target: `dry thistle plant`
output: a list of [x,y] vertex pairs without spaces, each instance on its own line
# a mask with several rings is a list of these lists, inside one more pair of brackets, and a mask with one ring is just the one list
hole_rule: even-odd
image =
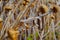
[[0,0],[1,4],[0,2],[1,5],[0,7],[1,9],[0,10],[3,9],[1,10],[3,11],[0,11],[0,14],[1,12],[1,16],[0,17],[1,17],[0,22],[0,40],[60,40],[60,29],[58,28],[60,28],[59,24],[60,26],[59,20],[60,22],[60,11],[59,13],[60,9],[60,6],[58,5],[56,0]]

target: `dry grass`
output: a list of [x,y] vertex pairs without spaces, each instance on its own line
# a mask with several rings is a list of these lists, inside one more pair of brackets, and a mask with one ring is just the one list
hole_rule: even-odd
[[10,0],[4,0],[6,1],[1,0],[0,3],[1,4],[0,7],[1,8],[0,11],[0,19],[1,17],[0,24],[0,40],[60,40],[60,5],[59,7],[60,4],[57,4],[59,0],[58,1],[54,0],[56,1],[52,0],[51,1],[49,0],[18,0],[14,1],[12,0],[8,1]]

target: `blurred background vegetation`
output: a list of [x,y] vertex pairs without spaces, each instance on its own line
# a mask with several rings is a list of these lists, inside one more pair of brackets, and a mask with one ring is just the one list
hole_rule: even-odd
[[0,0],[0,40],[60,40],[60,0]]

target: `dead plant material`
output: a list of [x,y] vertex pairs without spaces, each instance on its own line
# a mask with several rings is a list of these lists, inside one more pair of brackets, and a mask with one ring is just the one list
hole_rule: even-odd
[[41,14],[48,12],[48,7],[47,6],[42,4],[38,9],[37,11],[43,13]]
[[9,29],[8,32],[8,36],[13,40],[18,40],[19,31],[15,31],[14,29]]
[[51,8],[54,13],[60,12],[59,11],[60,7],[56,5],[53,5]]
[[3,25],[3,21],[0,17],[0,31],[2,29]]

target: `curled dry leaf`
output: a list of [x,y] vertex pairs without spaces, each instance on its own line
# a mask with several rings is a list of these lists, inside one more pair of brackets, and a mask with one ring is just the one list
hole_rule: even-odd
[[3,21],[0,17],[0,31],[2,29],[3,23]]
[[8,32],[8,36],[10,36],[12,40],[18,40],[19,31],[15,31],[14,29],[9,29]]

